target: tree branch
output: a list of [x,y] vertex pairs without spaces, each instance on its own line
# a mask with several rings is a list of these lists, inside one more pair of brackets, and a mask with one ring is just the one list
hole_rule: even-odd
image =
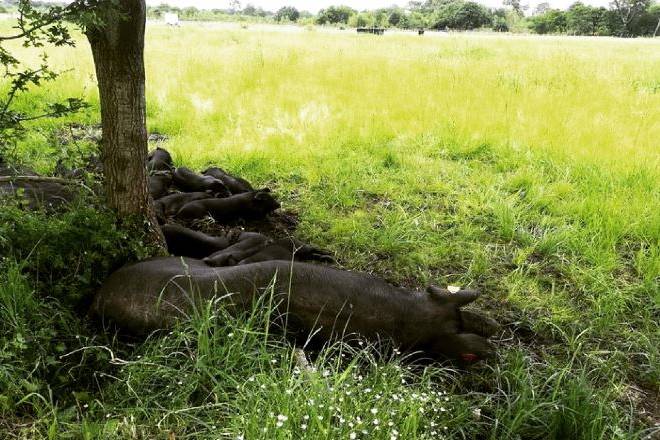
[[19,39],[31,36],[31,34],[47,26],[70,17],[74,16],[77,12],[81,12],[85,7],[85,0],[75,0],[63,7],[51,7],[47,12],[41,13],[41,16],[28,18],[27,21],[32,20],[31,27],[25,28],[26,17],[24,16],[23,9],[19,8],[19,17],[18,19],[19,25],[15,27],[22,31],[18,34],[7,36],[0,36],[0,42]]

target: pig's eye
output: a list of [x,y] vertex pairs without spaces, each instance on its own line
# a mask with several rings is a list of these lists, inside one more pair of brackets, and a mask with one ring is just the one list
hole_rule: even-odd
[[470,362],[474,362],[478,360],[479,359],[477,355],[473,353],[462,353],[460,356],[463,361]]

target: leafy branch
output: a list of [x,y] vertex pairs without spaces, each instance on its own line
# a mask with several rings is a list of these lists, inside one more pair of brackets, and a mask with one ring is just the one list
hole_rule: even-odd
[[47,53],[42,52],[40,65],[36,67],[25,66],[3,43],[13,41],[20,41],[23,47],[43,48],[47,45],[56,47],[65,46],[76,46],[66,21],[72,21],[84,27],[85,22],[95,24],[94,11],[100,5],[114,2],[111,0],[76,0],[65,6],[35,7],[30,0],[19,0],[18,5],[18,16],[12,33],[8,35],[0,35],[0,68],[3,72],[4,81],[0,85],[6,85],[5,91],[0,98],[0,156],[25,135],[26,129],[23,123],[44,118],[62,117],[88,107],[80,98],[68,98],[62,102],[47,103],[44,108],[34,110],[32,114],[16,110],[13,107],[20,95],[28,92],[31,87],[55,80],[61,74],[49,67]]

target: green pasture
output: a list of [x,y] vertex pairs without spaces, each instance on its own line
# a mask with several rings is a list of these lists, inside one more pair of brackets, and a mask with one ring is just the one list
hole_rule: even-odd
[[[660,261],[660,41],[645,39],[530,37],[480,34],[367,36],[308,29],[297,33],[277,32],[258,27],[229,29],[206,25],[169,28],[153,25],[146,30],[148,130],[170,137],[162,146],[173,152],[176,164],[198,169],[215,163],[277,193],[285,210],[299,215],[298,238],[333,251],[344,268],[375,273],[397,284],[420,287],[431,283],[482,288],[485,297],[475,305],[503,323],[498,359],[465,373],[448,366],[412,366],[397,357],[380,360],[372,349],[347,354],[340,344],[320,353],[312,376],[295,372],[291,345],[264,334],[263,309],[233,323],[208,311],[167,337],[129,343],[97,332],[59,302],[60,316],[41,309],[38,298],[60,301],[55,293],[41,291],[22,270],[47,242],[37,240],[60,231],[30,219],[43,234],[23,246],[35,251],[5,260],[0,283],[0,327],[6,354],[16,368],[0,368],[0,426],[16,437],[129,438],[226,438],[434,438],[586,439],[641,438],[658,433]],[[56,98],[83,97],[93,105],[87,112],[62,120],[38,121],[15,155],[47,173],[57,158],[91,148],[88,143],[60,145],[57,135],[67,123],[97,124],[99,117],[91,53],[83,40],[76,48],[49,50],[51,62],[67,71],[55,82],[21,97],[18,105],[28,110]],[[59,318],[81,334],[54,358],[56,374],[41,374],[35,365],[22,365],[16,334],[25,336],[26,328],[62,327]],[[103,377],[74,385],[54,385],[57,375]],[[64,228],[93,214],[71,213],[52,220]],[[17,380],[32,370],[35,377],[31,388]],[[120,353],[126,363],[113,362],[107,350]]]

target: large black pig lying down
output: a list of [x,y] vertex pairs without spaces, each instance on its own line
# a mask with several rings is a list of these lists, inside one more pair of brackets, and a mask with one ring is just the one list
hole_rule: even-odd
[[120,326],[135,333],[143,333],[172,327],[176,321],[186,318],[201,304],[216,298],[231,311],[249,310],[273,279],[276,309],[272,315],[277,325],[286,319],[288,332],[301,340],[316,340],[325,341],[351,334],[356,334],[369,339],[389,339],[404,351],[421,351],[433,358],[447,358],[465,362],[473,362],[490,357],[494,348],[486,339],[497,331],[497,323],[473,312],[460,309],[480,296],[474,291],[461,291],[454,293],[431,286],[425,291],[411,291],[389,285],[382,279],[366,274],[338,270],[322,265],[282,261],[269,261],[219,268],[211,267],[198,259],[166,257],[151,259],[123,267],[111,275],[100,288],[94,300],[92,312],[101,318],[111,320]]

